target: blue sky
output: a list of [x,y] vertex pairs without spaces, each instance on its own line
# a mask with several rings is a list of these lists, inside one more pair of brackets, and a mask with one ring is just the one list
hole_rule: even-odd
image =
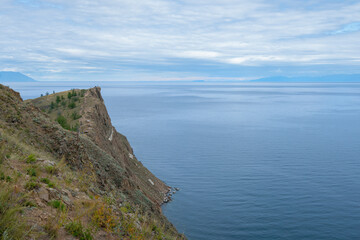
[[122,0],[1,0],[0,15],[0,71],[19,71],[39,80],[199,80],[241,80],[272,76],[314,76],[334,74],[360,74],[360,1],[339,0],[236,0],[146,0],[142,1]]

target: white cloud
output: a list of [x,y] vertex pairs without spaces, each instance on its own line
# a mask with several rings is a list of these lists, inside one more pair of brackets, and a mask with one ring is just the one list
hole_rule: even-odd
[[17,68],[4,68],[0,69],[0,71],[3,71],[16,72],[20,70]]
[[146,64],[172,64],[171,59],[176,58],[185,61],[189,59],[208,61],[213,63],[246,66],[257,66],[282,64],[301,65],[332,64],[358,64],[356,57],[360,55],[358,24],[360,20],[360,3],[338,2],[311,1],[311,8],[303,1],[292,1],[285,4],[284,1],[246,0],[215,0],[211,1],[199,0],[194,1],[186,0],[181,1],[159,0],[136,1],[128,0],[117,1],[109,0],[38,0],[36,7],[16,1],[3,0],[0,12],[0,64],[23,69],[25,72],[46,70],[54,73],[58,71],[70,73],[80,70],[113,71],[117,68],[127,69],[123,63],[132,64],[134,68]]

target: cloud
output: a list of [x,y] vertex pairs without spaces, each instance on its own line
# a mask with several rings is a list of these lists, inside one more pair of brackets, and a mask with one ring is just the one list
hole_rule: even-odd
[[350,33],[360,31],[360,22],[353,22],[355,23],[351,23],[344,26],[339,30],[332,32],[332,34],[333,34],[337,35],[335,34]]
[[[358,40],[360,36],[360,3],[356,1],[295,1],[235,0],[191,1],[149,0],[140,2],[129,0],[115,1],[109,0],[3,0],[0,12],[0,65],[9,68],[16,68],[43,79],[60,79],[65,76],[69,79],[89,79],[90,74],[98,73],[102,78],[137,79],[156,76],[162,79],[168,78],[215,77],[247,77],[258,72],[273,73],[273,69],[281,68],[284,74],[290,73],[285,69],[298,69],[292,71],[305,71],[312,65],[311,73],[322,65],[345,66],[354,66],[351,71],[359,71],[359,62],[356,57],[360,55]],[[44,72],[52,73],[47,76]]]

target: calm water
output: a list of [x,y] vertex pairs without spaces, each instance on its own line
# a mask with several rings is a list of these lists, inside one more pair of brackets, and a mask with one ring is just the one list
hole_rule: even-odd
[[[136,156],[152,171],[169,185],[178,187],[182,190],[175,195],[174,201],[164,207],[164,212],[177,228],[191,239],[207,240],[236,239],[325,239],[360,239],[360,84],[158,84],[102,83],[104,98],[115,127],[127,136],[135,151]],[[75,87],[85,87],[85,83],[61,84],[38,83],[34,86],[12,85],[26,98],[39,96],[41,92],[66,90]]]

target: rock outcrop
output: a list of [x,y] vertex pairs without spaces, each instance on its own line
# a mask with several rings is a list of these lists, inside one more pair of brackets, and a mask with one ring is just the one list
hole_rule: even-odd
[[[22,216],[37,234],[29,235],[29,239],[39,235],[39,239],[72,239],[69,224],[78,224],[90,227],[96,225],[97,229],[84,230],[83,234],[92,234],[93,239],[185,239],[161,213],[161,206],[169,190],[168,186],[156,177],[138,161],[126,137],[117,132],[112,125],[99,87],[86,90],[75,90],[53,94],[24,102],[18,93],[0,84],[0,184],[2,189],[11,189],[14,198],[22,197],[18,193],[23,191],[25,197],[31,199],[24,205],[28,208]],[[64,209],[68,210],[58,215],[52,208]],[[12,202],[24,204],[22,200]],[[52,221],[57,221],[57,223],[48,225]],[[27,203],[31,200],[34,204]]]

